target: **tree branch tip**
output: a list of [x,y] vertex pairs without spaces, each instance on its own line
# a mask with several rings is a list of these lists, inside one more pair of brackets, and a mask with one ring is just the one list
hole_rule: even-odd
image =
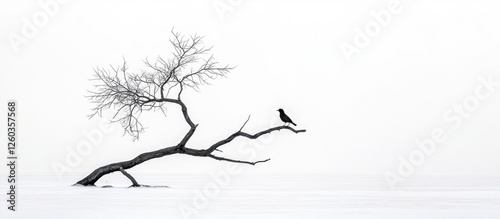
[[255,165],[259,163],[263,163],[271,160],[269,157],[268,159],[254,162],[253,165]]

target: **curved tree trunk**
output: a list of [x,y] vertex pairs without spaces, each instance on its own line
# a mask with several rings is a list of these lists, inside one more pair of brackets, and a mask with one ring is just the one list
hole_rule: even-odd
[[131,168],[135,166],[151,159],[158,158],[171,154],[178,153],[179,149],[176,145],[175,147],[170,147],[162,149],[155,151],[144,153],[131,160],[122,162],[114,163],[98,168],[86,177],[75,184],[87,186],[91,186],[95,185],[95,182],[105,175],[116,171],[120,171],[120,168],[127,169]]
[[97,181],[103,176],[112,173],[121,169],[129,169],[146,161],[165,156],[175,154],[184,154],[201,157],[209,157],[217,160],[254,165],[263,162],[269,161],[271,159],[262,160],[253,162],[249,161],[244,161],[231,159],[218,156],[211,154],[217,150],[217,148],[230,142],[235,138],[239,136],[251,139],[256,139],[261,136],[272,132],[273,131],[278,131],[283,129],[287,129],[295,133],[305,132],[307,130],[296,130],[288,126],[279,126],[262,131],[252,135],[241,131],[242,128],[225,139],[216,143],[207,149],[196,149],[186,148],[185,144],[193,134],[196,128],[196,124],[186,135],[181,142],[177,145],[150,152],[143,153],[131,160],[122,162],[114,163],[98,168],[91,173],[86,177],[76,183],[76,185],[90,186],[94,186]]

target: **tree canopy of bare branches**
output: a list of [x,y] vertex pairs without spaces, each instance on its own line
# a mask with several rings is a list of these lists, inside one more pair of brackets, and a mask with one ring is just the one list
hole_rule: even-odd
[[139,185],[126,170],[148,160],[174,154],[185,154],[195,156],[212,158],[217,160],[254,165],[258,163],[270,161],[269,159],[257,161],[245,161],[227,158],[218,155],[214,152],[222,152],[218,148],[230,142],[237,137],[242,137],[250,139],[256,139],[263,135],[284,129],[297,133],[303,132],[307,130],[296,130],[288,126],[277,126],[254,134],[250,134],[242,131],[250,117],[246,121],[239,130],[235,132],[228,137],[213,144],[206,149],[192,149],[185,146],[195,132],[197,125],[191,119],[188,113],[188,108],[181,98],[184,91],[190,89],[198,91],[200,86],[209,84],[211,80],[226,76],[234,67],[227,65],[221,65],[216,61],[211,53],[211,47],[203,47],[203,37],[195,35],[187,37],[173,31],[170,42],[173,47],[172,58],[166,60],[159,56],[153,63],[147,59],[143,61],[147,68],[140,73],[133,73],[129,72],[125,58],[122,66],[116,68],[111,66],[109,70],[102,68],[94,69],[95,74],[92,80],[96,82],[88,97],[93,106],[91,117],[102,116],[102,111],[109,110],[113,112],[112,121],[120,123],[124,129],[124,134],[130,134],[135,141],[145,129],[139,119],[143,111],[160,111],[165,114],[167,106],[171,104],[180,106],[185,122],[189,125],[189,129],[177,145],[167,147],[154,151],[141,154],[129,161],[114,163],[98,168],[76,184],[88,186],[93,185],[100,178],[105,175],[119,170],[133,182],[133,186]]
[[[143,111],[158,110],[165,113],[165,104],[170,103],[181,105],[183,112],[187,109],[181,100],[181,95],[185,89],[193,89],[198,90],[199,86],[209,84],[210,80],[225,76],[233,67],[219,65],[210,53],[211,48],[202,47],[202,37],[197,36],[186,37],[174,32],[173,37],[170,41],[174,49],[173,58],[166,60],[160,57],[153,63],[146,59],[144,62],[148,69],[138,74],[128,72],[127,63],[124,59],[122,66],[116,68],[111,65],[111,70],[96,67],[94,80],[98,82],[88,96],[91,103],[95,104],[91,117],[102,114],[103,110],[111,109],[116,111],[113,117],[113,122],[119,122],[123,127],[125,132],[131,135],[134,139],[138,139],[144,128],[140,121],[140,117]],[[194,126],[186,111],[185,118],[187,123],[192,127]]]

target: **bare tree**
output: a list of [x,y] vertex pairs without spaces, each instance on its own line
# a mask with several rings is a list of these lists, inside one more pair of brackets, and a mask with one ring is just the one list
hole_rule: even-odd
[[134,140],[139,139],[140,134],[144,132],[144,128],[140,121],[142,111],[160,111],[166,114],[166,107],[170,105],[176,105],[180,106],[184,119],[189,129],[177,145],[167,147],[154,151],[143,153],[128,161],[114,163],[97,168],[91,173],[75,184],[87,186],[93,186],[102,176],[114,172],[119,171],[130,179],[134,186],[139,186],[136,180],[125,171],[148,160],[174,154],[183,154],[201,157],[207,157],[223,161],[253,165],[271,160],[246,161],[219,156],[216,152],[223,152],[218,148],[238,137],[242,137],[250,139],[256,139],[263,135],[279,130],[286,129],[296,133],[304,132],[307,130],[296,130],[288,126],[277,126],[252,134],[247,133],[242,130],[250,118],[250,115],[241,128],[226,138],[219,141],[204,149],[194,149],[186,147],[186,145],[195,132],[198,125],[193,122],[189,116],[187,107],[181,98],[184,91],[188,89],[198,90],[199,86],[209,84],[209,81],[224,76],[234,68],[227,65],[220,66],[215,60],[210,52],[211,48],[204,47],[202,42],[203,38],[197,35],[186,37],[172,31],[173,36],[170,42],[174,49],[171,59],[166,60],[160,57],[152,63],[146,59],[144,62],[147,67],[147,71],[143,71],[139,74],[129,73],[125,59],[122,66],[108,70],[101,68],[94,69],[96,84],[88,97],[91,103],[95,104],[92,116],[102,116],[103,110],[111,110],[115,113],[111,121],[120,123],[124,129],[125,134],[130,134]]

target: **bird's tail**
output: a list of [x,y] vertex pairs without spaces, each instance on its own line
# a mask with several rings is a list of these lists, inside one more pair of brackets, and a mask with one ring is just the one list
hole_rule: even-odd
[[293,122],[290,123],[293,124],[294,126],[298,126]]

